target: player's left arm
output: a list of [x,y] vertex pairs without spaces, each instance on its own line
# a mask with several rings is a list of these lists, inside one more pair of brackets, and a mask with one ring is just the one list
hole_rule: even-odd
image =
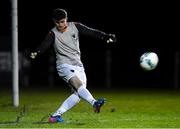
[[75,22],[74,23],[77,28],[79,32],[79,33],[90,36],[96,38],[101,39],[107,42],[107,43],[112,42],[116,42],[116,38],[115,34],[106,34],[105,32],[95,29],[89,27],[81,23]]

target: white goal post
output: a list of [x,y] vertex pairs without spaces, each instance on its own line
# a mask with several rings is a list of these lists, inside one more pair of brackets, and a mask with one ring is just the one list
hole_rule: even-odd
[[18,53],[18,1],[16,0],[11,0],[11,8],[12,22],[11,20],[12,24],[12,80],[13,96],[13,105],[16,107],[20,106],[19,105],[19,68],[18,64],[19,66]]

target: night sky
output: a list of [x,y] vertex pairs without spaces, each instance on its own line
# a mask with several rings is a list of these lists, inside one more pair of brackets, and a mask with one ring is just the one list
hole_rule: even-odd
[[[109,1],[105,2],[89,1],[78,2],[53,0],[49,1],[39,0],[33,0],[27,1],[23,0],[19,0],[18,6],[19,18],[18,17],[19,25],[19,51],[23,52],[27,49],[33,50],[39,45],[49,30],[53,27],[53,23],[51,19],[51,13],[54,8],[64,8],[68,13],[68,20],[73,21],[80,22],[90,27],[98,29],[108,33],[114,33],[117,37],[117,42],[113,44],[108,45],[102,41],[96,39],[92,39],[88,37],[80,37],[80,44],[82,55],[82,60],[86,69],[87,74],[88,84],[93,87],[102,87],[106,85],[106,53],[108,49],[111,53],[111,79],[112,87],[173,87],[174,71],[174,58],[175,52],[180,51],[176,44],[175,38],[177,35],[176,30],[177,15],[176,17],[177,9],[173,4],[168,3],[138,2],[121,2]],[[32,84],[47,84],[48,70],[49,67],[48,60],[52,55],[51,50],[49,50],[37,60],[31,63],[30,72],[29,74]],[[0,9],[1,16],[0,27],[0,37],[6,37],[11,38],[11,8],[10,1],[3,0]],[[160,61],[158,66],[155,70],[148,72],[142,70],[139,65],[139,56],[146,51],[153,51],[158,54]],[[11,42],[3,43],[0,44],[0,51],[10,50]],[[54,77],[58,86],[61,82],[55,70]]]

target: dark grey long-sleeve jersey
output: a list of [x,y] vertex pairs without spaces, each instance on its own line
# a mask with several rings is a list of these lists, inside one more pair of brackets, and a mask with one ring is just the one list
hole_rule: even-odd
[[68,30],[62,33],[57,30],[56,27],[52,28],[50,32],[47,35],[44,40],[41,44],[37,49],[38,55],[42,54],[43,53],[52,45],[54,45],[54,49],[56,54],[56,64],[58,65],[66,63],[66,64],[82,66],[80,49],[79,46],[79,34],[81,34],[89,36],[100,39],[102,39],[102,40],[106,38],[107,34],[99,30],[90,28],[80,23],[68,22]]

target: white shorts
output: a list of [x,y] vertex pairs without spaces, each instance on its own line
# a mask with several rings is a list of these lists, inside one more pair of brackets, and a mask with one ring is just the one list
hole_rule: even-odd
[[68,64],[63,64],[58,66],[57,65],[57,70],[59,75],[62,79],[68,83],[71,78],[75,76],[77,76],[82,82],[85,87],[87,83],[86,75],[84,69],[84,67],[70,65]]

